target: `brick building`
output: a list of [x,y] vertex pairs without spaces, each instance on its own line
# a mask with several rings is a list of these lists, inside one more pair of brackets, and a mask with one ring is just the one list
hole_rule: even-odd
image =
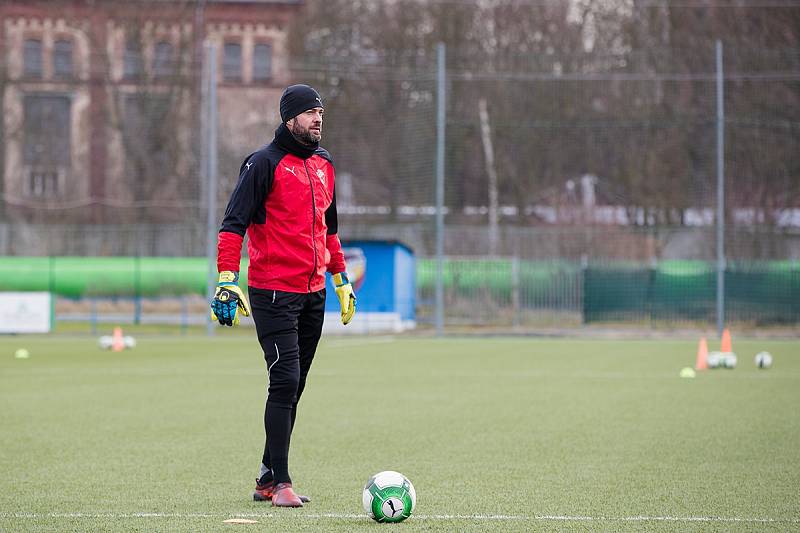
[[290,77],[288,73],[288,28],[301,9],[302,0],[122,0],[9,0],[0,4],[0,100],[3,112],[0,122],[0,219],[40,222],[172,222],[191,215],[202,200],[203,105],[202,72],[208,62],[203,42],[215,42],[217,53],[220,169],[224,171],[246,151],[267,140],[278,121],[277,102]]

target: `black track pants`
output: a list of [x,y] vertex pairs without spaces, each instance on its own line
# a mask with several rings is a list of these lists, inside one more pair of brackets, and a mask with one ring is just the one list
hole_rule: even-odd
[[250,301],[259,341],[264,353],[269,379],[268,394],[265,408],[264,421],[266,438],[262,463],[271,469],[276,482],[290,482],[288,470],[289,443],[297,411],[297,404],[305,386],[307,376],[312,363],[321,333],[324,319],[325,289],[312,293],[293,293],[260,289],[249,287]]

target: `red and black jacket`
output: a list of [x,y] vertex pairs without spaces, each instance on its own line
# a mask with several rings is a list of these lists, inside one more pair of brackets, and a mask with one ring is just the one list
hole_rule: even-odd
[[282,123],[276,130],[274,140],[268,145],[249,155],[242,164],[238,181],[227,206],[218,239],[217,270],[238,272],[243,238],[247,233],[249,258],[248,285],[256,288],[300,293],[320,291],[325,285],[325,272],[340,273],[345,271],[345,262],[337,232],[338,226],[334,188],[335,172],[331,157],[324,148],[303,146]]

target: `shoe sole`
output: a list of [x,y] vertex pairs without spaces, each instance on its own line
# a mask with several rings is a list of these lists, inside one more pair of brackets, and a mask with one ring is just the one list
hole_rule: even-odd
[[273,500],[272,505],[274,507],[279,507],[294,508],[298,508],[303,507],[302,501],[299,505],[295,505],[283,504],[284,505],[276,504]]
[[[260,495],[259,493],[255,492],[253,495],[253,500],[256,501],[271,501],[272,498],[270,497],[267,498]],[[308,496],[300,495],[299,497],[302,503],[309,503],[311,500]]]

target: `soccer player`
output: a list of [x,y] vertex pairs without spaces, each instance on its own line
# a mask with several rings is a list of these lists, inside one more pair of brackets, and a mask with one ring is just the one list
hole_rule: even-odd
[[[346,273],[346,265],[338,235],[333,162],[328,152],[320,146],[324,107],[318,91],[306,85],[292,85],[285,90],[280,101],[281,120],[272,142],[247,156],[241,166],[238,181],[227,206],[218,238],[218,259],[219,283],[211,303],[212,315],[221,324],[229,326],[239,324],[239,313],[253,316],[259,341],[265,357],[269,383],[264,418],[266,440],[253,499],[260,501],[271,500],[273,507],[301,507],[309,498],[295,494],[289,473],[288,462],[290,440],[298,405],[322,330],[325,304],[325,271],[331,271],[340,305],[342,324],[348,324],[354,315],[356,299]],[[245,233],[248,237],[248,291],[250,304],[238,284],[242,243]]]

